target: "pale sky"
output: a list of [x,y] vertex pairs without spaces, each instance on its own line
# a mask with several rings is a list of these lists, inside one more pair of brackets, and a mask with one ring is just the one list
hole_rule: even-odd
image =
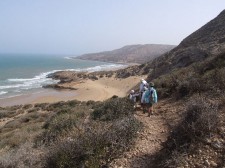
[[139,44],[170,44],[177,45],[187,36],[217,16],[225,7],[225,0],[0,0],[0,53],[25,53],[75,55],[111,50],[119,48],[126,45]]

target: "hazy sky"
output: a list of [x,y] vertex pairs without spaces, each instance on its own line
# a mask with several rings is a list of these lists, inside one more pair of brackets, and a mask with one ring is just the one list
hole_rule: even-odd
[[225,0],[0,0],[0,53],[35,53],[54,54],[77,55],[81,54],[115,49],[126,45],[137,44],[173,44],[177,45],[187,36],[217,16],[225,7]]

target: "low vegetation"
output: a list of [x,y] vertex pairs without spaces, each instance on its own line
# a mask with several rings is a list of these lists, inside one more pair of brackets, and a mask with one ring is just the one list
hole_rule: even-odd
[[115,158],[119,157],[122,153],[130,148],[138,131],[140,130],[141,126],[140,122],[135,119],[133,115],[133,105],[127,98],[118,98],[114,97],[104,102],[92,102],[94,101],[83,102],[75,101],[61,102],[50,104],[36,104],[35,106],[25,105],[16,110],[20,111],[20,115],[15,115],[14,119],[10,121],[6,119],[13,114],[9,113],[6,113],[9,116],[5,116],[5,111],[11,111],[15,109],[15,107],[2,108],[0,112],[6,121],[6,122],[0,129],[0,136],[1,140],[0,147],[0,167],[61,167],[102,167],[106,166]]
[[225,104],[224,100],[225,76],[225,54],[221,54],[211,58],[203,62],[197,63],[185,68],[175,70],[171,73],[154,80],[158,88],[158,91],[161,97],[169,97],[175,100],[182,99],[187,102],[184,105],[184,110],[180,112],[181,113],[174,118],[168,115],[164,118],[174,122],[171,131],[167,141],[163,144],[164,146],[163,150],[156,154],[155,164],[159,167],[168,167],[172,168],[179,167],[223,167],[224,165],[224,132],[225,128],[224,111]]
[[188,96],[198,93],[199,94],[209,93],[212,96],[216,96],[221,94],[221,91],[224,92],[225,82],[225,53],[213,57],[203,62],[197,63],[185,68],[179,69],[174,70],[173,72],[167,75],[160,76],[160,77],[154,80],[155,83],[157,87],[160,97],[164,97],[164,98],[173,96],[179,99]]

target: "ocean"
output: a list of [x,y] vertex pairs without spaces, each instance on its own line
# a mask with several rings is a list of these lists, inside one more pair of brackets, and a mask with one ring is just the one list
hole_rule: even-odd
[[58,81],[52,79],[47,77],[48,74],[62,70],[72,71],[76,71],[78,72],[83,71],[87,71],[91,72],[96,71],[107,70],[115,68],[120,68],[126,65],[94,61],[74,59],[69,57],[48,55],[34,55],[4,54],[0,54],[0,102],[1,99],[34,93],[38,93],[44,91],[43,85],[57,83]]

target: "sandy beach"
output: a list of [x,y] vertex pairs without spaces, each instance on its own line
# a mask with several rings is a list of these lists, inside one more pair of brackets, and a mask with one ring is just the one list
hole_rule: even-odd
[[120,79],[113,77],[108,78],[108,77],[99,78],[98,80],[84,79],[78,82],[74,82],[62,84],[66,87],[74,88],[78,90],[63,90],[47,89],[43,89],[42,92],[14,97],[10,98],[2,99],[0,99],[0,107],[10,106],[15,105],[25,104],[46,103],[50,103],[60,101],[74,100],[74,99],[82,101],[94,100],[95,101],[102,101],[107,99],[115,95],[122,97],[126,96],[129,91],[136,85],[139,83],[141,78],[145,78],[145,76],[132,76],[124,79]]

